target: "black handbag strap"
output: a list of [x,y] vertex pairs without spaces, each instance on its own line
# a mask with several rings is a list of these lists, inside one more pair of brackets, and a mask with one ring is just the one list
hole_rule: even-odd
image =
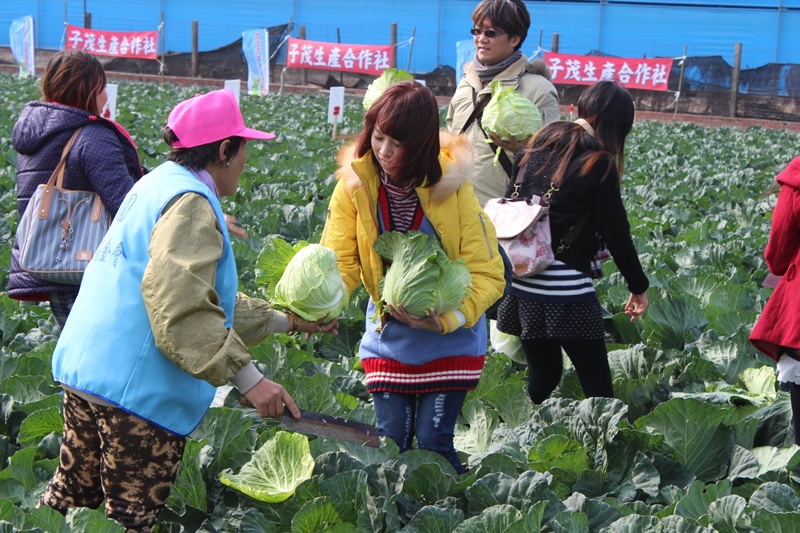
[[[565,180],[575,174],[584,163],[586,159],[582,157],[578,157],[570,163],[565,173]],[[514,183],[514,191],[511,195],[512,198],[519,196],[518,192],[524,179],[525,170],[524,166],[519,168]],[[544,195],[548,198],[552,196],[552,193],[558,191],[551,182],[550,190]]]
[[492,96],[488,94],[479,100],[475,105],[471,113],[465,122],[462,128],[460,133],[464,134],[469,127],[482,112],[485,108],[489,101]]
[[[461,134],[463,134],[477,118],[481,116],[483,111],[491,98],[491,94],[485,94],[475,105],[472,112],[464,124],[461,130]],[[510,159],[504,150],[501,149],[499,155],[498,159],[507,176],[510,178],[513,174],[513,165]],[[488,142],[489,146],[495,153],[500,148],[493,142]],[[489,138],[485,131],[478,120],[477,124],[487,141]]]
[[586,213],[572,226],[567,234],[562,239],[556,252],[559,253],[568,248],[580,234],[589,218],[590,213]]

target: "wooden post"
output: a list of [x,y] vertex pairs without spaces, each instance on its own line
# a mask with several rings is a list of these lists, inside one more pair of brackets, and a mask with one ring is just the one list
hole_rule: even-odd
[[681,62],[681,67],[679,79],[678,88],[675,101],[675,106],[673,115],[673,119],[677,116],[678,108],[680,99],[685,67],[687,52],[687,47],[688,46],[684,45],[683,54]]
[[85,12],[84,15],[84,28],[87,29],[91,29],[92,25],[92,16],[90,12]]
[[731,85],[730,116],[731,117],[736,117],[737,115],[738,90],[739,86],[741,62],[742,44],[740,43],[735,43],[734,62],[732,74]]
[[[299,39],[304,40],[306,39],[306,30],[305,26],[300,26],[299,29]],[[305,86],[308,84],[307,69],[303,68],[305,69],[302,69],[302,85]]]
[[551,51],[554,53],[558,53],[559,45],[559,34],[557,33],[553,33],[552,38]]
[[393,58],[391,66],[396,69],[397,65],[397,23],[393,22],[390,27],[390,43],[393,49]]
[[199,77],[199,72],[198,35],[198,21],[193,19],[192,24],[192,52],[191,61],[192,77],[196,78]]

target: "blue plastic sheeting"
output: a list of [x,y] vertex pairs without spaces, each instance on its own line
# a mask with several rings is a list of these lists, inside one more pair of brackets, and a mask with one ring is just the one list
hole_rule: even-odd
[[[775,10],[779,7],[786,7],[784,2],[780,0],[723,0],[719,1],[699,0],[683,0],[678,4],[689,6],[720,8],[734,7],[735,8],[769,8]],[[664,2],[661,0],[636,0],[636,4],[650,4],[662,6],[665,5],[676,4],[679,2]],[[631,4],[630,0],[606,0],[610,4]]]
[[[349,0],[345,3],[326,0],[232,0],[223,4],[182,0],[148,0],[109,2],[102,0],[3,0],[0,4],[0,46],[10,46],[8,28],[14,19],[30,14],[34,16],[36,48],[59,49],[62,43],[65,21],[76,26],[84,26],[83,8],[92,14],[92,27],[105,30],[140,31],[156,29],[164,12],[164,51],[189,52],[192,46],[192,21],[198,21],[200,51],[214,50],[236,41],[244,30],[295,22],[293,36],[298,37],[299,26],[306,27],[306,39],[357,44],[384,44],[390,42],[390,24],[397,23],[397,67],[421,73],[430,72],[440,65],[455,66],[457,41],[470,38],[471,14],[478,0]],[[721,56],[732,64],[735,43],[742,43],[742,68],[751,68],[773,63],[800,63],[800,0],[722,0],[713,3],[694,0],[675,2],[644,0],[638,2],[586,0],[582,1],[527,1],[532,18],[530,33],[521,50],[529,56],[539,48],[550,49],[554,32],[559,34],[559,51],[568,53],[583,54],[596,50],[623,57],[676,57],[682,55],[685,44],[689,56]]]

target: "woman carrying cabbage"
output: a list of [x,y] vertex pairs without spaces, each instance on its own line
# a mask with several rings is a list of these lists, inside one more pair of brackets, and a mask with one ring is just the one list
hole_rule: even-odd
[[[488,339],[484,311],[502,295],[504,287],[503,264],[498,253],[494,227],[482,210],[467,178],[472,160],[467,139],[439,131],[438,105],[431,90],[415,82],[400,82],[388,88],[367,111],[364,127],[357,141],[342,148],[339,155],[340,167],[321,244],[335,250],[344,282],[351,292],[362,282],[370,295],[365,332],[358,353],[367,377],[367,386],[373,397],[380,435],[393,438],[402,452],[411,448],[415,435],[417,448],[435,451],[447,458],[458,473],[465,472],[453,444],[455,424],[468,390],[476,388],[482,369]],[[472,281],[467,294],[453,310],[437,312],[432,309],[422,316],[412,316],[404,305],[387,303],[385,313],[381,313],[384,296],[381,283],[389,263],[376,250],[376,239],[390,232],[409,233],[413,230],[436,237],[450,261],[463,260]]]
[[[521,0],[481,0],[473,11],[471,32],[475,49],[473,60],[464,66],[464,74],[449,105],[446,122],[451,133],[463,132],[468,138],[474,158],[474,165],[469,175],[481,205],[491,198],[502,197],[511,174],[511,162],[516,154],[524,148],[530,133],[527,128],[520,128],[510,136],[503,131],[487,129],[481,119],[480,107],[483,102],[487,103],[493,91],[492,82],[500,84],[502,90],[513,89],[518,95],[534,104],[541,116],[540,124],[546,124],[559,119],[558,94],[553,84],[549,67],[540,59],[530,62],[520,50],[527,36],[531,20],[526,4]],[[520,114],[512,111],[509,115],[513,117]],[[500,159],[495,163],[496,154]]]

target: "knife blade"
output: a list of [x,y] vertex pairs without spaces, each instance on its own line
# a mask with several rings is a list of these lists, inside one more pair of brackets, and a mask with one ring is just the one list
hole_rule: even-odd
[[330,415],[307,411],[301,409],[301,418],[295,419],[287,408],[281,417],[280,428],[309,435],[325,437],[365,445],[377,448],[381,446],[377,428],[371,425]]

